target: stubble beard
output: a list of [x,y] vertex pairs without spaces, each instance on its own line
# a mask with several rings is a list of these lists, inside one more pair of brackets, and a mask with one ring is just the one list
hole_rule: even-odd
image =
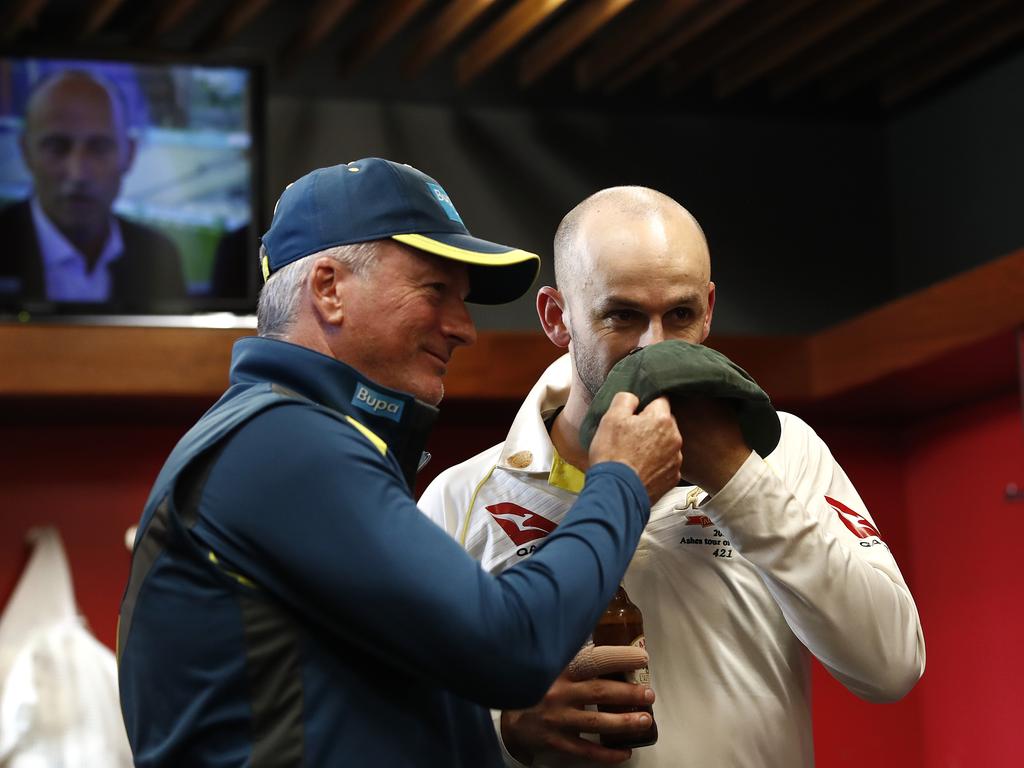
[[[572,351],[573,361],[576,371],[577,377],[583,385],[587,394],[586,399],[587,403],[591,403],[604,382],[608,372],[603,369],[602,364],[593,353],[592,348],[585,348],[578,344],[572,344]],[[574,333],[572,338],[578,338]]]

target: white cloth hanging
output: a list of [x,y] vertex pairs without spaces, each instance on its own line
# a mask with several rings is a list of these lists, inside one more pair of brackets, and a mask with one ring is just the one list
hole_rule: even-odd
[[34,552],[0,620],[0,768],[131,768],[132,759],[120,712],[114,655],[87,631],[77,612],[68,564],[58,532],[51,527],[30,532]]

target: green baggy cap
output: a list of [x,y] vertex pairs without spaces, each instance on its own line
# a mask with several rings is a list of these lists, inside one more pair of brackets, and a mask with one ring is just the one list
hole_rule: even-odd
[[640,409],[662,395],[673,397],[710,397],[726,399],[733,405],[743,435],[749,447],[764,458],[774,450],[781,438],[781,424],[768,396],[745,371],[719,352],[710,348],[677,340],[668,340],[644,347],[629,354],[614,366],[593,401],[581,425],[580,437],[583,447],[588,450],[601,419],[617,393],[627,391],[638,396]]

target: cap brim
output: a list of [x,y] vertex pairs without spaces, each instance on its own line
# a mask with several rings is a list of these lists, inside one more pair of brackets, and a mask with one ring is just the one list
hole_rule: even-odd
[[501,304],[517,299],[529,290],[536,278],[540,268],[540,257],[534,253],[502,245],[470,236],[454,233],[411,233],[390,235],[392,239],[420,250],[467,264],[469,268],[470,290],[467,301],[482,304]]

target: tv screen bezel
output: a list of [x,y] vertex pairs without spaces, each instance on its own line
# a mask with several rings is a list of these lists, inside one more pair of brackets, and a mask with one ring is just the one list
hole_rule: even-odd
[[266,115],[267,83],[266,64],[258,59],[184,52],[144,51],[126,47],[98,50],[91,47],[33,47],[0,47],[0,60],[21,59],[37,59],[105,62],[147,66],[181,66],[242,69],[248,73],[249,82],[250,170],[250,221],[248,231],[244,297],[191,296],[179,301],[161,303],[159,307],[141,308],[137,306],[123,308],[112,302],[85,303],[40,301],[0,302],[0,324],[19,323],[167,327],[254,328],[256,301],[262,283],[258,262],[259,238],[266,226],[264,201],[266,186]]

